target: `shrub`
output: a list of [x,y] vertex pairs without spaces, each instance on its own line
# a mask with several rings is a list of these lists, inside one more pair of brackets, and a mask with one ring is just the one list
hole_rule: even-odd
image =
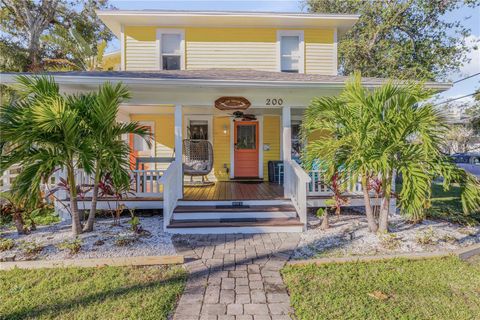
[[24,252],[27,256],[32,258],[36,256],[40,253],[41,253],[44,248],[44,246],[40,244],[35,241],[23,241],[22,243],[21,241],[20,247]]
[[82,240],[77,237],[73,240],[66,240],[61,243],[57,245],[57,249],[58,248],[62,250],[68,250],[70,255],[74,255],[78,253],[80,250],[82,246]]
[[136,241],[137,241],[137,239],[136,237],[128,236],[118,236],[115,240],[115,245],[118,246],[122,247],[130,245]]
[[436,233],[435,232],[431,226],[430,228],[422,233],[418,234],[417,233],[416,241],[418,244],[423,245],[431,245],[435,244]]
[[0,239],[0,252],[9,250],[13,248],[15,244],[14,240],[10,239]]
[[385,233],[380,235],[380,242],[382,246],[383,247],[389,250],[393,250],[399,248],[401,245],[401,238],[399,238],[396,234],[392,233]]

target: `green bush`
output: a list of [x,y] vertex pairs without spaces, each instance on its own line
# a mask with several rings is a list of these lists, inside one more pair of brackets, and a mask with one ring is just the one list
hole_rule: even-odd
[[0,252],[9,250],[13,248],[15,244],[14,240],[5,238],[6,239],[0,238]]
[[74,255],[78,253],[80,250],[82,246],[82,240],[77,237],[73,240],[66,240],[57,245],[57,249],[58,248],[62,250],[68,250],[70,255]]

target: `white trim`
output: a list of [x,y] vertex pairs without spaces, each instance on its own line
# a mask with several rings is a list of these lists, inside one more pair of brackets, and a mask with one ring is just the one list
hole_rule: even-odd
[[263,171],[264,167],[263,163],[264,159],[264,152],[263,148],[264,144],[264,139],[263,135],[264,129],[264,117],[262,116],[257,116],[257,118],[259,125],[259,134],[258,132],[259,138],[259,156],[258,154],[259,160],[259,175],[258,173],[259,178],[264,178],[264,173]]
[[323,13],[321,14],[298,12],[270,12],[236,11],[209,11],[183,10],[179,11],[163,10],[96,10],[96,14],[101,17],[104,16],[151,16],[155,15],[160,17],[165,16],[188,16],[188,17],[197,15],[202,16],[202,15],[217,16],[240,16],[238,17],[247,16],[270,17],[299,17],[313,19],[348,19],[357,20],[361,16],[357,14],[327,14]]
[[186,140],[188,136],[187,133],[187,127],[191,120],[204,120],[208,122],[208,141],[213,144],[213,115],[203,115],[187,114],[189,115],[184,115],[183,132],[185,138]]
[[333,73],[334,75],[338,75],[338,28],[335,28],[334,33],[333,53],[334,54],[333,68]]
[[181,39],[180,46],[181,57],[180,58],[180,70],[185,70],[185,58],[186,54],[185,49],[185,29],[178,29],[164,28],[162,29],[156,29],[156,61],[157,65],[156,66],[157,70],[163,70],[163,65],[161,61],[162,58],[161,53],[161,38],[162,34],[179,34]]
[[[281,145],[283,145],[281,157],[284,163],[284,197],[291,197],[292,181],[292,177],[289,172],[294,169],[291,166],[291,107],[287,106],[282,106],[282,135]],[[302,188],[301,185],[296,188]],[[297,207],[297,212],[300,213],[300,212]],[[286,169],[291,168],[288,170]]]
[[235,165],[234,156],[234,138],[235,132],[234,119],[232,118],[230,118],[230,179],[232,179],[235,177],[234,172]]
[[125,47],[125,39],[124,26],[122,23],[121,27],[120,44],[121,61],[120,65],[121,71],[127,70],[126,69],[126,61],[125,56],[126,52]]
[[305,73],[305,51],[304,30],[277,30],[276,51],[277,51],[276,56],[276,61],[277,71],[281,72],[281,36],[299,36],[299,52],[300,50],[299,68],[298,73]]

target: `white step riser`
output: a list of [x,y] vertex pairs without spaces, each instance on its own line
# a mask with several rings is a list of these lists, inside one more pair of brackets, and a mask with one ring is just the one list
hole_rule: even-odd
[[280,226],[276,227],[274,226],[264,227],[258,226],[260,227],[228,227],[196,228],[167,228],[166,231],[167,233],[178,234],[225,234],[242,233],[246,234],[265,233],[269,233],[286,232],[290,233],[297,232],[303,232],[303,226]]
[[226,205],[230,206],[234,203],[242,202],[243,205],[248,205],[252,206],[257,205],[270,205],[274,206],[279,205],[290,205],[293,203],[288,198],[284,200],[250,200],[240,201],[242,200],[236,201],[200,201],[184,200],[180,200],[177,202],[177,206],[207,206]]
[[240,218],[295,218],[297,215],[295,211],[290,212],[205,212],[183,213],[174,213],[173,218],[175,220],[193,220],[206,219],[204,220],[213,219],[217,219]]

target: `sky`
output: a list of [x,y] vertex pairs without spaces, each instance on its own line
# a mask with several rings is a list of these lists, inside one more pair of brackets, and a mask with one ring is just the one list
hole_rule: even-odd
[[[215,10],[238,11],[259,11],[282,12],[301,12],[306,10],[301,0],[254,0],[256,1],[246,0],[237,1],[231,0],[213,1],[191,0],[187,1],[181,0],[159,0],[143,1],[121,0],[111,0],[110,3],[118,9],[129,10],[154,9],[169,10]],[[466,41],[472,46],[478,41],[480,41],[480,7],[474,9],[466,7],[462,7],[445,15],[444,19],[448,21],[461,20],[463,25],[471,29],[472,35]],[[466,95],[474,92],[476,88],[480,88],[480,75],[457,83],[449,90],[436,97],[436,101],[440,102]],[[464,65],[459,72],[452,74],[448,77],[450,81],[456,81],[473,74],[480,73],[480,50],[472,50],[469,55],[470,63]],[[118,41],[111,43],[110,50],[118,49]],[[457,101],[464,102],[472,101],[471,96]]]

